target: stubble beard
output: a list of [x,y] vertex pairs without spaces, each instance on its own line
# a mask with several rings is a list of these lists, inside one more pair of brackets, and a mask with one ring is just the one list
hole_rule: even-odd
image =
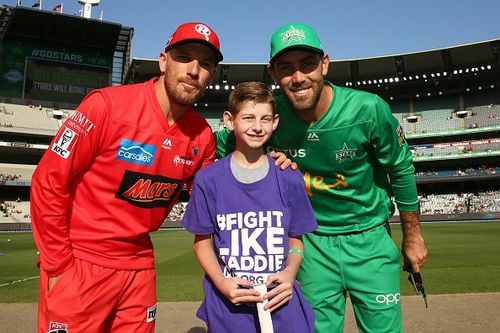
[[313,90],[312,96],[303,96],[297,97],[287,90],[284,90],[286,96],[295,111],[302,112],[309,112],[314,111],[320,99],[322,90],[323,90],[324,84],[323,82],[319,82],[312,86]]
[[190,93],[185,91],[182,86],[180,81],[167,78],[165,84],[167,95],[177,103],[181,105],[192,106],[204,93],[204,89],[199,89],[195,92]]

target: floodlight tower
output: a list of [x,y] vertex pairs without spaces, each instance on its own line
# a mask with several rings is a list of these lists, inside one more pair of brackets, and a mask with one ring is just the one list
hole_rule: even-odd
[[91,18],[91,10],[93,6],[97,6],[99,4],[100,0],[78,0],[79,3],[83,5],[82,17],[87,18]]

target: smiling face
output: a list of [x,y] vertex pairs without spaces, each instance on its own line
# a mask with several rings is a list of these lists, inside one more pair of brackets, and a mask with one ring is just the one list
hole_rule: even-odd
[[324,84],[324,77],[327,73],[328,69],[329,59],[327,55],[322,56],[315,52],[302,49],[295,49],[283,53],[275,58],[268,68],[269,73],[274,80],[280,87],[283,93],[291,103],[295,111],[300,112],[305,112],[314,111],[319,102]]
[[268,141],[278,124],[278,117],[274,112],[273,105],[269,103],[256,103],[252,101],[247,101],[239,104],[237,113],[233,114],[228,111],[224,112],[224,117],[227,127],[234,131],[236,143],[236,149],[240,151],[258,150],[262,150],[264,144]]
[[164,83],[167,95],[177,103],[183,105],[191,105],[199,99],[204,94],[206,87],[211,81],[215,73],[217,62],[214,52],[207,46],[199,43],[188,43],[173,47],[160,55],[159,63],[161,72],[164,73]]

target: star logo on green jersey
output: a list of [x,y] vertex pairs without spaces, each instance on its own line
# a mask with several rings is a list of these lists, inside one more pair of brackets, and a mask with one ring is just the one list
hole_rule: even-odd
[[355,158],[357,149],[350,149],[345,142],[343,145],[343,148],[340,150],[336,150],[335,153],[335,158],[341,163],[348,159],[352,160],[351,161]]

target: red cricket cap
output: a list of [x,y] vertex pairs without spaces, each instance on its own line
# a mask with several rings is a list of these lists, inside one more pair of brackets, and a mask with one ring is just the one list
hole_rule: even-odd
[[223,56],[220,50],[220,42],[218,37],[214,30],[213,30],[205,24],[200,22],[190,22],[179,25],[167,42],[165,47],[165,51],[177,44],[184,42],[190,41],[201,42],[211,47],[215,54],[218,61],[223,61]]

